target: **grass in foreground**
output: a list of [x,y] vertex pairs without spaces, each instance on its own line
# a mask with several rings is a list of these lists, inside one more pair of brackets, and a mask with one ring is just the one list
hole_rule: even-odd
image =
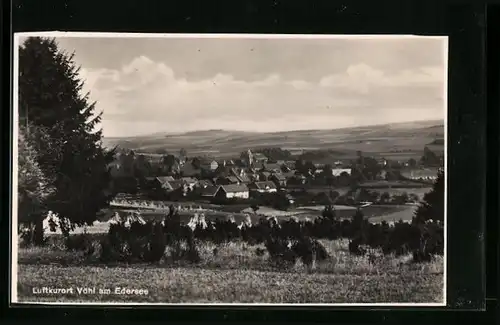
[[[410,256],[398,257],[387,256],[378,258],[374,263],[369,263],[368,258],[349,255],[346,249],[347,241],[322,241],[331,256],[328,260],[317,264],[316,269],[309,274],[300,263],[287,269],[280,269],[269,264],[267,255],[257,257],[254,253],[256,246],[249,247],[239,242],[219,247],[218,255],[213,255],[214,245],[206,244],[201,246],[202,261],[200,265],[172,263],[168,259],[157,265],[120,265],[112,267],[103,265],[91,265],[78,254],[50,248],[20,249],[18,272],[18,296],[20,301],[74,302],[117,302],[194,303],[382,303],[442,303],[443,273],[443,261],[441,257],[431,263],[421,264],[409,263]],[[62,288],[74,287],[74,294],[35,294],[32,289],[41,287]],[[115,287],[148,290],[148,295],[114,295]],[[96,294],[77,294],[76,287],[87,287],[96,288]],[[111,294],[99,294],[99,289],[110,288]]]

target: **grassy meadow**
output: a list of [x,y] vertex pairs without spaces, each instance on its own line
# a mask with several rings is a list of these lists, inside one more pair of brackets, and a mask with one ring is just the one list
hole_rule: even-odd
[[[411,256],[396,257],[379,255],[371,262],[366,256],[360,257],[349,254],[346,240],[322,241],[330,256],[326,261],[318,262],[310,272],[299,262],[287,268],[274,265],[268,260],[268,255],[257,256],[255,250],[264,246],[252,246],[239,242],[218,246],[217,256],[213,252],[215,245],[206,243],[199,244],[202,262],[196,265],[170,261],[168,255],[156,265],[102,265],[91,257],[84,257],[82,253],[70,252],[58,247],[24,248],[19,250],[17,295],[20,301],[59,302],[117,302],[140,303],[369,303],[441,303],[443,298],[443,258],[437,258],[429,263],[417,264],[411,263]],[[64,288],[74,288],[73,294],[35,294],[32,289],[41,287]],[[148,294],[114,294],[116,287],[147,290]],[[75,291],[77,287],[96,288],[96,294],[80,294]],[[99,289],[111,289],[110,293],[99,293]]]

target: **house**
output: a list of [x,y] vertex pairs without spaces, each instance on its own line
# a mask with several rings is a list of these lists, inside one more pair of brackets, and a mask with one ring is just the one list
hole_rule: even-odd
[[263,169],[265,165],[263,162],[254,162],[251,166],[256,169],[259,170]]
[[229,183],[227,184],[238,184],[240,183],[240,179],[239,181],[238,177],[234,176],[229,176],[224,179],[227,179]]
[[218,185],[211,185],[201,189],[201,197],[204,198],[211,199],[209,198],[214,198],[219,190],[220,186]]
[[210,159],[203,159],[200,163],[200,168],[206,171],[212,172],[216,170],[218,170],[217,169],[219,165],[217,161]]
[[249,197],[249,191],[248,187],[244,184],[233,184],[229,185],[224,185],[220,186],[218,191],[217,192],[216,196],[218,196],[228,198],[235,198],[248,199]]
[[250,182],[253,182],[260,181],[260,177],[259,173],[252,173],[248,175],[248,176],[250,180]]
[[283,173],[287,173],[291,171],[292,169],[288,166],[286,164],[282,164],[284,165],[281,165],[281,170]]
[[225,166],[232,167],[236,166],[235,162],[232,160],[223,160],[221,164],[217,164],[220,166],[223,165],[221,166],[227,167]]
[[214,184],[209,180],[198,180],[197,184],[194,186],[197,188],[201,188],[201,189],[209,187],[209,186],[213,186]]
[[167,192],[175,190],[174,189],[170,182],[175,181],[172,176],[161,176],[159,177],[147,177],[145,178],[146,182],[146,186],[151,189],[162,189],[167,191]]
[[429,181],[433,181],[437,179],[438,172],[438,168],[427,168],[423,169],[412,169],[405,171],[400,172],[402,177],[413,180]]
[[270,180],[276,184],[276,186],[281,187],[286,187],[287,183],[287,179],[286,176],[281,173],[275,173],[271,175]]
[[244,169],[240,168],[241,169],[232,168],[231,170],[231,174],[237,178],[241,183],[250,183],[251,181]]
[[214,180],[214,184],[217,185],[228,185],[233,183],[233,181],[227,176],[219,176]]
[[195,178],[191,177],[183,177],[179,180],[181,180],[191,189],[189,190],[193,190],[196,185],[198,182],[199,181]]
[[217,168],[214,173],[218,176],[222,176],[223,177],[232,175],[232,173],[231,171],[232,167],[230,166],[224,166],[223,164],[219,164]]
[[254,153],[250,150],[247,150],[246,152],[242,154],[241,159],[245,164],[247,166],[252,166],[256,164],[260,164],[265,163],[269,160],[267,157],[261,153]]
[[338,177],[345,173],[350,176],[352,173],[352,169],[350,168],[333,168],[332,171],[332,175],[336,177]]
[[146,178],[146,187],[150,190],[156,191],[160,190],[166,193],[171,194],[174,192],[178,192],[185,196],[189,189],[191,189],[186,182],[181,179],[176,180],[169,176],[164,176],[162,177]]
[[379,166],[383,166],[383,167],[387,166],[388,162],[385,158],[382,158],[377,161],[377,162]]
[[249,185],[249,190],[254,191],[261,193],[272,193],[277,192],[277,188],[275,183],[271,181],[265,181],[261,182],[255,182]]
[[155,177],[162,182],[176,181],[175,180],[173,176],[157,176],[159,177]]
[[267,163],[268,159],[264,154],[260,153],[254,153],[253,155],[253,159],[254,163]]
[[206,188],[202,189],[201,196],[205,198],[214,198],[216,197],[229,199],[230,198],[234,198],[249,199],[249,188],[244,184],[231,184],[229,185],[220,185],[210,186]]
[[263,181],[265,181],[269,180],[272,174],[271,172],[267,171],[263,171],[259,173],[259,179]]
[[181,179],[177,180],[164,182],[165,186],[167,186],[171,188],[171,190],[177,190],[183,188],[185,188],[190,187]]
[[289,179],[295,176],[296,175],[296,171],[295,170],[291,170],[287,172],[285,172],[279,173],[284,176],[285,176],[286,179]]
[[281,165],[280,165],[276,163],[265,163],[264,165],[264,169],[267,171],[276,172],[280,172],[281,170]]
[[381,170],[376,176],[377,179],[380,180],[386,180],[388,174],[386,170]]

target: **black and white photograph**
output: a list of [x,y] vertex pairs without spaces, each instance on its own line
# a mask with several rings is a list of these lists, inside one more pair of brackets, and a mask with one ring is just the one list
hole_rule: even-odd
[[168,34],[55,32],[18,33],[14,35],[11,301],[15,303],[46,304],[167,305],[329,305],[446,306],[446,206],[448,37],[438,36],[385,35]]

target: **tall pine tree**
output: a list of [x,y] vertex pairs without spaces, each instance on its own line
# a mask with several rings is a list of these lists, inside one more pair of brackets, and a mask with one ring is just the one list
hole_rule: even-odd
[[444,171],[440,170],[438,174],[432,190],[424,195],[423,199],[416,211],[414,218],[414,223],[422,223],[428,220],[440,221],[443,222],[444,218],[444,211],[445,193],[444,189],[445,185],[444,175]]
[[95,103],[89,102],[89,94],[82,94],[83,82],[79,77],[79,68],[73,63],[74,54],[69,54],[59,49],[55,39],[32,37],[27,39],[19,49],[19,112],[21,125],[32,125],[35,130],[42,130],[46,137],[37,141],[38,164],[55,190],[47,202],[48,208],[58,215],[63,222],[60,229],[66,234],[76,226],[90,224],[95,220],[97,212],[107,205],[112,195],[108,190],[111,181],[108,165],[114,158],[114,150],[106,151],[102,145],[102,131],[96,129],[103,113],[95,115]]

